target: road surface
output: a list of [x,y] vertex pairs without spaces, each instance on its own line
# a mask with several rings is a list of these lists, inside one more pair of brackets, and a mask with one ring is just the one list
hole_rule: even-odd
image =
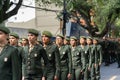
[[102,65],[101,68],[101,80],[120,80],[120,68],[117,68],[117,63],[114,63],[109,66],[106,66]]

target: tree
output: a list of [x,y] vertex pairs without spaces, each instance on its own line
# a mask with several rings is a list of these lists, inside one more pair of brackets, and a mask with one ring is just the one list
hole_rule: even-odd
[[116,37],[120,37],[120,19],[117,19],[115,23],[116,26],[115,31],[115,35]]
[[[66,3],[67,14],[68,12],[68,17],[69,19],[72,15],[72,17],[76,17],[78,19],[78,23],[81,24],[81,17],[85,20],[87,27],[83,26],[83,28],[87,29],[92,36],[102,37],[111,29],[111,25],[115,25],[116,19],[118,19],[120,15],[120,0],[65,0],[67,4]],[[63,0],[36,0],[40,5],[43,4],[46,6],[46,5],[55,4],[55,5],[60,7],[63,6]],[[99,29],[99,34],[98,32]]]
[[11,6],[15,4],[16,3],[14,3],[9,0],[0,0],[0,23],[1,23],[9,18],[14,15],[16,15],[19,9],[22,4],[22,1],[24,0],[19,0],[19,2],[17,3],[15,8],[9,11],[9,10],[11,7]]

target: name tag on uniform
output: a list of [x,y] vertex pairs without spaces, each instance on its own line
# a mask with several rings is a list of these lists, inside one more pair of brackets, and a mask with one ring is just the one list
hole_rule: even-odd
[[87,51],[84,52],[87,53]]
[[51,57],[51,54],[49,54],[49,57]]
[[7,62],[8,60],[8,58],[6,56],[4,59],[4,62]]
[[76,54],[79,55],[79,53]]
[[65,54],[65,52],[62,53]]
[[34,54],[35,57],[37,57],[37,54]]

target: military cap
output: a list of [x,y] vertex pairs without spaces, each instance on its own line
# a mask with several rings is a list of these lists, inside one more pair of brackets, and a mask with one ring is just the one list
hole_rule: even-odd
[[19,42],[21,43],[22,41],[20,38]]
[[21,38],[26,40],[28,38],[26,37]]
[[71,36],[70,39],[72,39],[77,40],[77,39],[75,36]]
[[15,38],[19,38],[19,35],[15,33],[10,33],[10,36],[14,36]]
[[87,39],[91,39],[92,41],[92,37],[88,36]]
[[60,38],[64,39],[64,36],[60,34],[59,34],[55,37],[62,37]]
[[28,32],[29,33],[31,33],[37,36],[39,35],[39,32],[37,30],[33,29],[29,29]]
[[46,36],[51,38],[52,37],[52,33],[49,31],[44,31],[43,30],[42,35],[46,35]]
[[68,41],[71,39],[67,37],[64,39]]
[[94,37],[93,40],[98,40],[96,41],[100,40],[96,37]]
[[86,39],[86,37],[84,36],[80,36],[80,38],[82,38]]
[[9,34],[10,32],[10,31],[7,27],[3,26],[0,26],[0,31],[5,32],[3,33]]

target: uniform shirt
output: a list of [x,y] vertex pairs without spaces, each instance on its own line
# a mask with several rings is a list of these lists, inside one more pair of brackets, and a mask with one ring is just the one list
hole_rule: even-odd
[[0,57],[0,80],[20,80],[21,78],[21,72],[20,63],[18,55],[18,50],[14,47],[11,46],[7,44],[6,46],[5,44],[5,46],[1,52]]
[[[48,59],[49,59],[50,67],[48,67],[50,71],[51,69],[55,71],[55,76],[59,76],[60,74],[59,75],[60,71],[60,55],[59,50],[57,46],[57,45],[50,43],[45,47],[43,48],[45,49]],[[48,72],[49,72],[49,71],[48,70]]]
[[82,70],[85,70],[86,66],[87,64],[88,66],[88,61],[89,57],[88,59],[89,53],[89,51],[87,47],[85,46],[83,46],[79,45],[78,48],[81,55],[82,68]]
[[96,50],[97,49],[95,45],[91,45],[91,49],[89,61],[89,68],[93,65],[91,64],[95,64],[95,62]]
[[102,57],[103,59],[102,54],[102,47],[99,45],[94,45],[96,46],[95,59],[95,63],[97,64],[102,63]]
[[66,69],[64,70],[68,69],[69,71],[69,73],[71,73],[72,63],[71,51],[69,46],[67,45],[63,45],[59,48],[60,56],[61,69]]
[[[36,74],[40,76],[46,76],[47,67],[49,66],[48,58],[47,57],[46,52],[42,46],[37,44],[30,50],[32,51],[29,51],[29,47],[27,46],[23,49],[25,49],[25,53],[23,59],[24,57],[24,62],[25,72],[25,76],[32,75],[36,75]],[[43,73],[42,66],[41,58],[43,58],[45,66],[44,71]]]
[[82,67],[81,54],[77,46],[75,47],[71,47],[71,51],[72,59],[72,69],[81,68],[82,68]]

